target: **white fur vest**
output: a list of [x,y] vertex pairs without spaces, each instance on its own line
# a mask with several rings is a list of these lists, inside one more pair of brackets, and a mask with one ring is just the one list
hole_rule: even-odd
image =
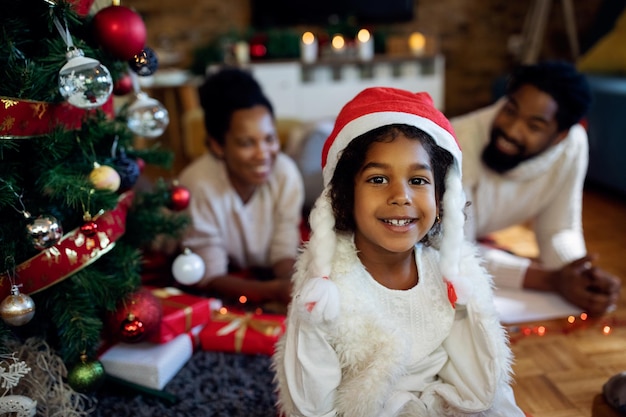
[[[473,245],[464,245],[461,266],[463,277],[471,283],[472,292],[467,305],[457,305],[449,333],[442,345],[449,358],[436,377],[441,381],[420,394],[420,401],[408,401],[398,412],[383,409],[391,397],[400,395],[396,385],[406,372],[406,361],[410,353],[406,335],[400,334],[385,322],[385,318],[369,306],[367,288],[355,284],[355,275],[365,273],[351,239],[340,236],[333,260],[331,278],[339,290],[340,309],[338,317],[334,321],[321,324],[328,342],[338,355],[341,369],[341,380],[334,399],[335,415],[343,417],[417,416],[512,416],[513,414],[501,414],[492,406],[508,395],[511,369],[511,354],[504,330],[500,324],[493,302],[491,280],[479,263]],[[285,337],[278,343],[274,360],[281,411],[287,416],[299,415],[287,388],[284,366],[294,366],[285,362]],[[304,270],[309,256],[306,249],[299,260],[294,281],[294,300],[290,308],[286,332],[290,331],[290,322],[307,319],[305,310],[298,306],[298,293],[305,283]],[[424,247],[423,256],[435,258],[431,264],[437,265],[438,251]]]

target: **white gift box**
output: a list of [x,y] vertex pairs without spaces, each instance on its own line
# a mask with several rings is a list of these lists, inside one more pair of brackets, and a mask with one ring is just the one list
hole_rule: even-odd
[[191,333],[182,334],[167,343],[159,344],[144,342],[131,344],[125,343],[119,343],[113,346],[102,354],[99,359],[107,374],[146,387],[160,390],[178,373],[191,357],[193,353],[195,336],[203,326],[197,326],[200,328],[194,328]]

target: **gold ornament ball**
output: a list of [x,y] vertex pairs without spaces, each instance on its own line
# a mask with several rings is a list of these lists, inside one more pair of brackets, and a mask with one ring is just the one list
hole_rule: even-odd
[[114,192],[118,190],[120,186],[121,180],[120,176],[115,169],[109,166],[105,165],[96,165],[94,169],[91,172],[89,176],[90,181],[91,181],[96,189],[103,190],[109,190]]
[[0,317],[8,324],[14,326],[21,326],[28,323],[33,317],[35,313],[35,304],[31,297],[25,294],[20,294],[16,286],[13,286],[11,295],[7,296],[0,304]]
[[105,371],[101,362],[97,360],[88,361],[84,358],[70,370],[68,374],[68,384],[76,391],[82,393],[90,393],[95,391],[100,388],[105,378]]

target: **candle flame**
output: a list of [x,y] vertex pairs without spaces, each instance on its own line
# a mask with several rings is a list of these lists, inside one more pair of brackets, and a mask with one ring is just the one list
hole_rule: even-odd
[[364,43],[365,43],[369,41],[371,37],[370,32],[366,29],[362,29],[358,32],[357,37],[358,41]]
[[308,31],[304,33],[303,32],[302,39],[303,44],[308,45],[309,45],[313,44],[315,40],[315,36],[312,32]]
[[345,45],[345,41],[342,35],[334,35],[331,42],[333,48],[336,49],[342,49]]
[[422,33],[418,32],[414,32],[410,35],[409,40],[409,46],[412,52],[413,51],[420,51],[424,49],[426,42],[425,36]]

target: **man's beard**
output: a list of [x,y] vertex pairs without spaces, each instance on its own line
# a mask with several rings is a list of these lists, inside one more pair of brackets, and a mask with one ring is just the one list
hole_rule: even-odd
[[[516,167],[520,163],[529,158],[525,154],[525,146],[518,143],[508,138],[503,131],[497,128],[493,128],[491,134],[490,141],[483,151],[482,156],[483,162],[492,170],[499,173],[504,173]],[[518,148],[519,152],[514,155],[504,153],[497,148],[496,143],[499,137],[503,137]]]

